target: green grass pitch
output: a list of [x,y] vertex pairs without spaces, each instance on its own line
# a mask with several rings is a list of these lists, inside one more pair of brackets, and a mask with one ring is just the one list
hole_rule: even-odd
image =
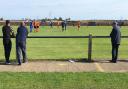
[[[87,58],[88,48],[88,39],[84,38],[76,39],[58,39],[52,38],[48,39],[44,38],[46,39],[27,39],[27,55],[29,60],[32,60],[55,59],[57,60],[62,59],[60,60],[65,59],[76,59]],[[90,32],[93,36],[109,36],[110,33],[112,28],[111,26],[87,26],[89,27],[83,26],[81,28],[79,32],[76,27],[72,27],[72,26],[67,27],[67,31],[66,32],[62,32],[61,30],[61,26],[60,28],[55,27],[54,26],[52,30],[50,27],[44,26],[46,27],[40,27],[40,32],[36,33],[36,32],[29,33],[29,36],[88,36]],[[106,39],[100,38],[102,39],[95,39],[94,37],[93,41],[93,45],[92,58],[95,59],[111,59],[111,46],[110,39]],[[124,38],[123,37],[119,51],[119,57],[120,59],[124,59],[128,58],[127,51],[128,53],[128,39]],[[11,54],[11,59],[14,60],[15,60],[15,39],[12,39],[13,43],[13,46]],[[1,51],[0,55],[0,59],[3,60],[4,58],[4,54],[2,42],[2,39],[0,39],[0,51]],[[128,27],[126,26],[124,27],[122,27],[121,30],[122,36],[128,36]],[[17,26],[13,26],[13,29],[15,30],[15,34],[16,32]],[[0,35],[2,35],[1,31],[0,29]],[[1,29],[1,26],[0,28]]]

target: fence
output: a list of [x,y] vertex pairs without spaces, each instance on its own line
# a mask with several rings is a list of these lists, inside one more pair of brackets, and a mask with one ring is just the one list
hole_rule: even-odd
[[[71,38],[75,39],[80,38],[82,39],[87,38],[88,40],[88,62],[91,62],[92,60],[92,54],[93,46],[92,48],[93,44],[93,39],[102,39],[111,38],[108,36],[92,36],[92,34],[89,34],[89,36],[29,36],[26,38],[33,39],[40,38],[40,39],[44,38],[42,39],[49,38],[53,38],[57,39],[58,38],[62,38],[66,39]],[[128,36],[123,36],[120,38],[128,38]],[[3,37],[1,36],[0,36],[1,39]],[[14,36],[13,38],[15,38]]]

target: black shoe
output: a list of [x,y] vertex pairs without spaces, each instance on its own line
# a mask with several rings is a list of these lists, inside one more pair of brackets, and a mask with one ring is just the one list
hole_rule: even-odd
[[23,60],[23,63],[27,63],[28,61],[27,60]]
[[12,63],[8,62],[5,62],[6,65],[10,65]]
[[18,63],[18,65],[21,65],[21,63]]
[[118,62],[114,60],[110,60],[111,63],[116,63]]

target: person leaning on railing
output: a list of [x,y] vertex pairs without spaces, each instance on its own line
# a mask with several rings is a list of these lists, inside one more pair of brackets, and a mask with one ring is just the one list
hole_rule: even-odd
[[119,27],[117,22],[113,22],[113,28],[111,34],[110,34],[112,46],[112,58],[111,62],[114,63],[116,63],[118,58],[118,50],[121,40],[121,36],[120,27]]
[[8,20],[6,20],[6,22],[5,27],[4,25],[2,29],[3,37],[3,42],[5,55],[6,62],[4,63],[8,65],[9,63],[10,65],[10,58],[9,60],[12,46],[11,37],[15,36],[14,35],[14,32],[11,27],[10,25],[10,21]]
[[25,63],[29,60],[27,60],[26,47],[26,40],[28,33],[28,29],[26,27],[24,22],[21,22],[21,23],[17,30],[16,39],[16,52],[18,61],[18,65],[21,65],[22,64],[21,59],[21,53],[22,51],[23,59],[23,63]]

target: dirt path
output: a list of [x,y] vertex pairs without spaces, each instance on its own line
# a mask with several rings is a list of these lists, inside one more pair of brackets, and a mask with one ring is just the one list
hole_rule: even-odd
[[18,65],[14,63],[10,65],[2,65],[1,63],[0,68],[0,72],[128,72],[128,61],[120,61],[117,63],[110,63],[107,61],[102,61],[91,63],[77,62],[61,61],[33,61],[35,62],[30,62],[23,64],[20,66],[18,66]]

